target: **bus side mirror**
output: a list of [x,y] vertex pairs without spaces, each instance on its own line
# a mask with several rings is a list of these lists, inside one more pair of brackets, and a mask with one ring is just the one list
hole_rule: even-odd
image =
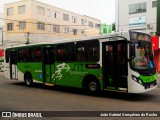
[[129,54],[130,52],[129,57],[129,61],[130,61],[135,58],[135,44],[134,43],[130,43],[130,50]]

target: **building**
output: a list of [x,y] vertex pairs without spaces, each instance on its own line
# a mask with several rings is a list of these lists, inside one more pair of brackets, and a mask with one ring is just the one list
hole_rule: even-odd
[[3,22],[4,14],[2,13],[0,13],[0,46],[3,45],[3,41],[4,37],[3,35],[3,31],[4,27],[3,29],[4,25],[4,20]]
[[160,43],[159,39],[160,33],[160,11],[160,1],[154,0],[116,0],[116,31],[124,31],[133,30],[143,32],[145,32],[151,35],[152,37],[153,46],[154,52],[154,61],[158,72],[160,73]]
[[155,35],[156,29],[157,23],[156,25],[157,17],[157,0],[116,0],[116,31],[123,31],[134,30],[139,31],[146,32],[152,35]]
[[0,13],[0,28],[2,29],[4,25],[3,18],[4,18],[4,14],[2,13]]
[[101,32],[99,33],[104,34],[112,33],[112,25],[102,24],[101,25]]
[[[100,32],[100,27],[101,21],[97,19],[84,15],[77,14],[63,9],[59,8],[33,0],[22,0],[17,2],[6,4],[5,3],[4,10],[5,8],[4,17],[5,25],[4,29],[6,37],[9,37],[13,35],[15,36],[19,35],[24,36],[24,35],[28,37],[35,35],[41,36],[41,38],[44,36],[48,36],[61,38],[80,37],[85,36],[98,35]],[[46,40],[46,37],[43,38]]]

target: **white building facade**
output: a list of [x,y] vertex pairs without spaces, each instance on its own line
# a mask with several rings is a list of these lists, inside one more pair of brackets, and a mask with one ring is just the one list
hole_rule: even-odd
[[[0,13],[0,47],[3,43],[4,36],[2,35],[3,33],[4,24],[3,17],[4,19],[4,14],[2,13]],[[1,46],[0,48],[1,50]]]
[[157,23],[157,0],[116,0],[116,31],[125,31],[132,30],[144,32],[148,33],[152,35],[155,35]]
[[4,14],[2,13],[0,13],[0,27],[1,29],[4,25],[4,20],[3,22]]

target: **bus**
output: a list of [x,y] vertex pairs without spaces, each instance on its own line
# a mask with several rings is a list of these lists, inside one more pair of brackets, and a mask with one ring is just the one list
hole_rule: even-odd
[[55,40],[51,42],[47,43],[26,44],[17,46],[7,47],[5,49],[5,76],[10,79],[20,80],[25,82],[27,86],[31,86],[35,82],[42,83],[49,86],[53,86],[57,85],[78,88],[83,88],[90,94],[94,94],[100,91],[106,90],[111,91],[123,92],[130,93],[141,93],[152,90],[157,87],[157,81],[156,70],[153,58],[154,57],[153,52],[152,41],[151,36],[145,33],[138,32],[132,31],[122,32],[96,36],[77,38],[71,39]]

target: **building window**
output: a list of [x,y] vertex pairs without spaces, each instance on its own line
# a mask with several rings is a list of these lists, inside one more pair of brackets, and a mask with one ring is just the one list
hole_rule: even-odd
[[77,29],[73,29],[73,31],[72,29],[73,35],[77,35]]
[[47,16],[50,17],[51,17],[51,10],[49,9],[47,9]]
[[37,24],[37,29],[40,30],[45,30],[45,23],[39,22]]
[[7,8],[7,16],[13,15],[14,13],[14,8],[12,6],[11,8]]
[[81,19],[81,25],[85,25],[84,22],[85,22],[84,19]]
[[26,22],[24,21],[20,21],[19,24],[19,30],[22,30],[26,29]]
[[93,28],[93,22],[88,21],[90,22],[88,22],[89,27]]
[[72,22],[75,23],[76,23],[76,17],[72,16]]
[[85,31],[81,31],[81,34],[84,35],[85,35]]
[[20,6],[18,6],[18,14],[24,14],[26,10],[26,6],[24,5]]
[[135,4],[129,5],[129,14],[143,13],[146,12],[146,3],[137,3],[139,4]]
[[63,20],[65,21],[69,21],[69,15],[65,14],[63,14]]
[[58,32],[56,33],[60,32],[60,27],[58,25],[54,25],[53,28],[53,32]]
[[69,29],[70,28],[66,27],[65,26],[64,31],[65,34],[69,33]]
[[45,9],[42,7],[37,6],[37,14],[45,16]]
[[51,25],[47,25],[47,31],[50,32],[51,32]]
[[60,17],[60,13],[55,11],[53,13],[53,17],[57,19],[61,18]]
[[13,23],[8,23],[7,26],[7,31],[13,31],[14,25]]
[[100,28],[100,24],[95,24],[95,28],[99,29]]
[[152,1],[152,8],[157,7],[157,1]]

